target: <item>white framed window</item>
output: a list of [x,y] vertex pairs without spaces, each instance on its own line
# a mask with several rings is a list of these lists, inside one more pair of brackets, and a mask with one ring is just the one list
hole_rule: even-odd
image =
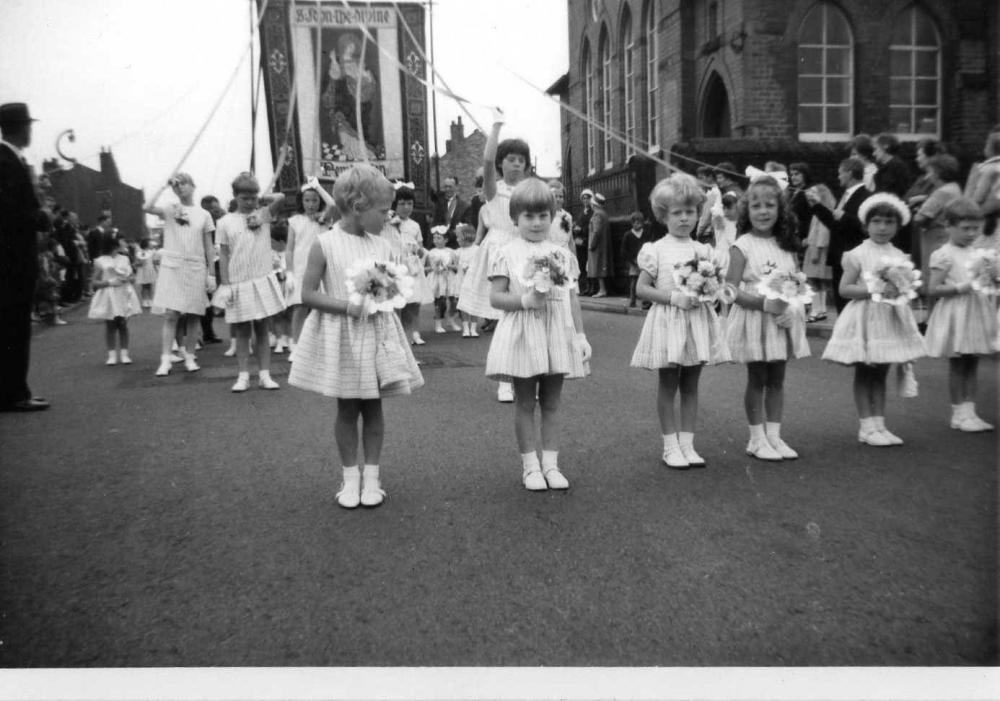
[[589,43],[585,42],[583,51],[584,97],[584,112],[588,120],[585,125],[586,143],[586,166],[588,174],[593,174],[597,169],[596,136],[593,124],[596,115],[595,86],[594,68]]
[[800,27],[798,38],[798,132],[801,141],[820,141],[843,140],[851,137],[854,131],[853,116],[854,85],[853,78],[853,36],[846,18],[840,10],[830,3],[820,1],[807,13]]
[[623,49],[622,60],[623,76],[623,113],[626,139],[630,145],[628,149],[628,156],[635,152],[638,139],[636,100],[636,44],[633,36],[631,16],[626,6],[622,21],[622,35],[621,42]]
[[613,167],[613,144],[610,131],[613,119],[612,82],[612,67],[610,41],[605,27],[602,31],[600,46],[601,74],[601,123],[604,127],[602,132],[604,167],[609,168]]
[[928,137],[941,138],[941,64],[940,37],[933,21],[928,14],[912,4],[902,12],[894,23],[890,51],[890,82],[889,86],[890,128],[901,140],[912,140]]
[[658,88],[659,82],[658,69],[659,55],[657,4],[654,0],[648,0],[646,4],[644,21],[645,67],[645,114],[646,140],[650,151],[656,150],[660,145],[659,122],[658,116],[659,94]]

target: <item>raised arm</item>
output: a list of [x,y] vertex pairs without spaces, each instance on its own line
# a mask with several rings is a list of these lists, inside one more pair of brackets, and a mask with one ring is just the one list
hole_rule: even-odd
[[496,167],[495,163],[500,131],[505,119],[503,111],[495,107],[493,116],[494,121],[484,149],[483,168],[483,199],[488,202],[496,195]]

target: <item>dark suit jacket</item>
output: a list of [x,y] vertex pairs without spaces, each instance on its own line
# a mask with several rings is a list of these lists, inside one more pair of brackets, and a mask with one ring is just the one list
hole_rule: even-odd
[[0,294],[5,302],[26,294],[30,300],[38,273],[37,231],[47,229],[48,222],[33,184],[29,168],[11,149],[4,145],[0,145]]
[[894,155],[885,163],[880,165],[874,177],[876,192],[888,192],[896,195],[901,198],[905,198],[907,192],[914,181],[914,177],[906,163]]
[[839,220],[835,220],[833,212],[822,204],[817,204],[812,207],[812,212],[830,231],[830,243],[828,251],[828,259],[832,267],[840,268],[842,254],[861,244],[866,239],[866,233],[863,225],[858,216],[858,211],[861,205],[872,193],[863,186],[854,191],[843,207],[843,215]]

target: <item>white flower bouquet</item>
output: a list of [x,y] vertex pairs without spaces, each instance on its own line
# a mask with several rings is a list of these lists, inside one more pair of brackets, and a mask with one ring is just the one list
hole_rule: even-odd
[[349,302],[362,307],[364,316],[381,312],[390,312],[404,307],[413,296],[414,281],[405,265],[377,261],[370,259],[363,259],[357,261],[346,270],[346,284]]
[[920,271],[916,269],[912,261],[906,257],[896,256],[892,257],[886,256],[881,259],[875,269],[862,275],[871,297],[872,301],[900,306],[905,306],[918,296],[917,290],[922,284]]
[[700,254],[689,260],[676,263],[672,274],[676,289],[699,303],[711,303],[722,298],[725,288],[725,282],[721,265],[710,255]]
[[814,295],[814,291],[807,283],[807,278],[805,274],[799,271],[792,272],[782,271],[772,266],[762,275],[757,287],[757,292],[769,300],[780,300],[790,304],[804,305],[809,303]]
[[971,285],[973,290],[982,294],[993,296],[1000,295],[1000,255],[996,249],[977,249],[972,260],[966,265],[972,277]]
[[534,255],[529,258],[522,273],[521,278],[522,283],[540,293],[544,294],[548,292],[554,287],[565,287],[569,281],[566,264],[558,254],[554,252],[546,255]]

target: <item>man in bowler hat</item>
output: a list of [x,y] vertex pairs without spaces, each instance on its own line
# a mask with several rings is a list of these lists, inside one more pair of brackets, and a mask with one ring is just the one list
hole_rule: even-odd
[[27,383],[31,334],[31,309],[38,269],[37,246],[37,232],[49,226],[35,187],[32,172],[21,151],[30,144],[33,119],[24,103],[0,104],[0,234],[0,327],[4,335],[0,338],[0,411],[37,411],[49,408],[49,402],[32,394]]

